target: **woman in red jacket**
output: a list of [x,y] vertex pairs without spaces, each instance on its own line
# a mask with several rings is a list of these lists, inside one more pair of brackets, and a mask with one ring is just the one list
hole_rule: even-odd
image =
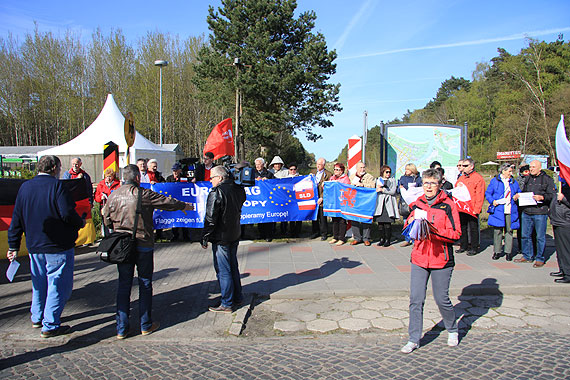
[[[116,178],[116,174],[114,170],[109,168],[104,171],[104,179],[99,182],[97,186],[95,191],[94,198],[95,202],[100,203],[100,211],[106,203],[106,202],[111,192],[120,187],[120,181]],[[103,236],[107,236],[111,232],[102,222],[101,227],[101,231]]]
[[409,341],[400,351],[404,353],[410,353],[419,347],[423,326],[423,310],[426,294],[427,283],[430,277],[432,278],[432,287],[435,301],[440,311],[445,327],[448,332],[448,346],[458,346],[458,330],[454,308],[449,298],[449,289],[454,263],[453,249],[452,245],[461,235],[461,228],[458,210],[453,201],[445,191],[441,191],[441,174],[434,169],[428,169],[422,173],[422,178],[424,194],[410,205],[411,213],[406,223],[416,219],[426,219],[434,228],[428,238],[415,240],[411,256],[411,268],[409,326]]

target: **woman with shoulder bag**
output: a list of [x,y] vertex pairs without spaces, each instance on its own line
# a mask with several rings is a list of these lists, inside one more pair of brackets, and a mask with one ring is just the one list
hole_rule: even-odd
[[494,252],[492,259],[497,260],[502,256],[503,246],[503,236],[504,238],[504,251],[507,261],[511,261],[514,255],[512,255],[513,237],[513,230],[520,228],[519,215],[517,205],[513,198],[514,195],[521,192],[519,185],[512,177],[512,168],[510,164],[502,164],[498,175],[492,179],[485,193],[485,197],[490,205],[488,211],[489,214],[488,225],[493,227],[494,233]]

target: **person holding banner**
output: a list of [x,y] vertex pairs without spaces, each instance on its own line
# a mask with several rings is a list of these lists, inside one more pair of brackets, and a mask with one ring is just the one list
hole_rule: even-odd
[[203,159],[203,163],[196,166],[195,178],[191,182],[202,181],[210,181],[210,173],[212,168],[216,166],[214,162],[214,153],[209,151],[204,153]]
[[212,242],[213,262],[221,292],[221,305],[208,307],[210,311],[221,313],[231,313],[234,307],[240,304],[243,299],[241,282],[237,258],[237,253],[241,231],[240,223],[242,206],[246,199],[246,194],[244,188],[234,183],[229,171],[222,166],[216,166],[211,170],[210,181],[212,185],[212,189],[208,195],[201,244],[204,249],[208,247],[208,242]]
[[[355,167],[355,173],[350,177],[351,185],[361,187],[374,188],[376,185],[376,180],[372,175],[366,172],[366,165],[362,162],[358,162]],[[367,223],[352,221],[352,232],[354,240],[351,243],[351,245],[356,245],[363,242],[365,246],[371,246],[370,237],[370,231],[371,223]]]
[[383,165],[380,170],[380,175],[376,182],[376,188],[377,196],[376,209],[374,215],[374,221],[378,223],[380,239],[376,246],[390,247],[392,224],[400,216],[396,199],[397,185],[395,178],[391,178],[391,168],[387,165]]
[[412,223],[428,224],[428,232],[414,241],[414,245],[411,255],[410,298],[409,315],[409,342],[400,349],[402,353],[408,354],[419,347],[423,326],[423,311],[428,280],[431,276],[434,299],[438,307],[448,334],[447,345],[453,347],[459,344],[458,328],[455,312],[449,296],[449,287],[454,266],[453,242],[461,237],[461,228],[458,209],[451,197],[441,190],[441,175],[434,169],[428,169],[422,173],[423,190],[424,194],[409,205],[412,211],[405,225]]
[[316,170],[311,173],[316,179],[319,196],[317,203],[318,203],[318,211],[317,220],[312,221],[312,232],[311,239],[317,238],[320,234],[322,242],[326,240],[328,235],[328,228],[327,217],[323,215],[323,192],[324,182],[329,180],[332,175],[326,168],[325,170],[326,160],[323,158],[318,158],[316,165]]
[[[332,228],[333,238],[329,242],[330,244],[334,244],[338,246],[342,245],[346,243],[346,231],[347,223],[345,219],[341,217],[332,217]],[[350,179],[345,173],[345,167],[343,163],[337,162],[334,166],[334,173],[332,177],[330,177],[329,181],[335,181],[346,184],[350,184]]]
[[504,252],[507,261],[512,261],[513,257],[512,253],[513,241],[513,230],[520,228],[520,222],[517,204],[512,197],[521,191],[519,185],[512,177],[512,169],[511,165],[507,163],[503,163],[500,168],[499,174],[491,180],[489,185],[485,193],[485,196],[490,205],[488,210],[489,216],[488,221],[488,225],[493,227],[494,243],[494,252],[492,259],[497,260],[502,256],[503,250],[503,235],[504,237]]
[[[256,180],[273,179],[274,175],[265,167],[265,161],[262,157],[255,158],[255,173],[254,173]],[[273,238],[274,223],[258,223],[258,231],[261,239],[265,239],[267,242],[271,242]]]
[[139,312],[141,335],[149,335],[159,328],[159,323],[152,320],[152,287],[154,243],[153,224],[153,212],[155,208],[168,211],[183,210],[187,211],[195,209],[192,204],[174,199],[145,188],[140,187],[140,172],[137,165],[129,164],[123,170],[124,183],[121,187],[111,193],[103,210],[105,225],[117,232],[123,232],[132,233],[136,214],[138,195],[142,191],[142,208],[136,231],[136,261],[132,263],[125,263],[117,264],[118,276],[116,319],[117,339],[125,339],[129,331],[130,298],[135,266],[136,264],[139,288]]
[[161,172],[158,171],[158,161],[155,159],[150,159],[147,164],[147,173],[150,180],[150,184],[161,183],[166,181],[164,177],[162,176]]

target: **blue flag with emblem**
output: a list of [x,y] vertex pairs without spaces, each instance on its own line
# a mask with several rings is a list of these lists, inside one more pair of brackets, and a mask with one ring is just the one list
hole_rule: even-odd
[[210,182],[198,182],[194,183],[188,182],[173,182],[171,183],[159,183],[149,186],[152,190],[159,193],[194,205],[194,210],[190,211],[173,211],[155,210],[153,216],[154,225],[155,229],[162,229],[174,227],[202,228],[205,212],[206,200],[211,186]]
[[[256,181],[255,186],[245,187],[246,199],[242,207],[241,224],[248,224],[291,221],[316,220],[318,209],[317,201],[318,197],[317,186],[314,176],[299,176],[287,178]],[[176,182],[178,183],[140,184],[159,193],[194,205],[194,211],[171,211],[155,210],[153,217],[155,229],[162,229],[174,227],[203,228],[203,223],[206,211],[206,200],[211,187],[210,182]]]
[[323,211],[325,216],[338,217],[358,222],[372,223],[376,205],[377,194],[375,188],[370,188],[358,187],[341,183],[337,181],[328,181],[324,183],[323,202]]

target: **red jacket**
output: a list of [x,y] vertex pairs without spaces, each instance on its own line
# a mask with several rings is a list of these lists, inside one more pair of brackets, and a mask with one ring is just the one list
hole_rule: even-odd
[[471,201],[469,202],[472,207],[473,212],[477,215],[481,213],[483,204],[485,199],[486,183],[484,179],[480,174],[473,170],[470,174],[464,174],[459,177],[456,183],[463,183],[467,188],[469,192],[471,197]]
[[104,193],[108,197],[111,193],[113,191],[121,186],[119,180],[115,179],[115,181],[111,183],[111,186],[109,187],[106,185],[105,180],[101,180],[98,184],[95,191],[94,198],[95,202],[102,203],[103,199],[102,196]]
[[414,217],[414,210],[418,208],[427,211],[427,220],[433,224],[437,231],[431,233],[430,238],[422,241],[416,239],[411,255],[411,262],[423,268],[432,268],[437,269],[455,266],[452,243],[461,237],[461,228],[458,209],[452,199],[447,195],[445,191],[440,191],[432,205],[428,205],[425,195],[423,195],[410,205],[412,211],[408,220],[410,223]]

